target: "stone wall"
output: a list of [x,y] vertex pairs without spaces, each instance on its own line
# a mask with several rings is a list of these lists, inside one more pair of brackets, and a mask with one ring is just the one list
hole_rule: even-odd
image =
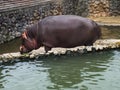
[[102,17],[109,16],[109,0],[90,0],[89,5],[89,16],[96,17]]
[[62,3],[64,10],[63,8],[63,13],[66,14],[74,14],[86,17],[86,16],[89,17],[99,17],[114,16],[119,16],[120,14],[120,0],[63,0],[63,5]]
[[110,0],[109,3],[109,7],[110,15],[112,16],[116,16],[120,15],[120,0]]
[[23,29],[26,25],[29,25],[34,23],[40,19],[44,18],[44,17],[52,15],[67,14],[72,14],[79,15],[85,17],[97,17],[116,16],[120,15],[120,0],[36,0],[36,2],[33,0],[23,0],[19,1],[13,0],[4,0],[0,1],[0,44],[11,40],[15,38],[20,36]]
[[82,16],[87,17],[89,13],[88,6],[88,0],[63,0],[62,4],[63,8],[62,6],[63,10],[63,14],[69,14],[78,15]]
[[45,1],[47,2],[42,2],[38,5],[30,6],[25,7],[27,6],[25,6],[17,8],[10,9],[7,11],[8,10],[3,10],[3,13],[1,9],[0,16],[0,44],[11,40],[15,38],[20,36],[23,29],[26,25],[29,25],[34,23],[40,19],[41,19],[47,16],[54,15],[62,14],[61,8],[60,7],[56,2],[50,1]]
[[89,7],[89,16],[94,17],[99,17],[114,16],[119,16],[120,14],[120,0],[89,0],[89,5],[88,3]]

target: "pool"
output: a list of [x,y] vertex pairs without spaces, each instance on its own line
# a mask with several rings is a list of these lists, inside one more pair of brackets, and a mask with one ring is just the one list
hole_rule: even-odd
[[114,50],[112,51],[108,51],[92,53],[80,55],[72,56],[58,56],[46,58],[40,58],[28,60],[27,59],[22,62],[18,62],[0,66],[0,90],[119,90],[120,88],[120,59],[119,54],[120,56],[120,51],[118,50]]
[[[0,67],[0,90],[119,90],[120,88],[120,59],[119,54],[120,56],[120,50],[114,50],[110,51],[105,51],[93,53],[83,54],[84,55],[66,56],[65,55],[59,56],[53,56],[45,58],[29,59],[25,59],[21,60],[17,59],[14,61],[21,61],[19,62],[2,65]],[[116,27],[110,26],[103,26],[101,27],[102,31],[102,35],[101,39],[112,39],[112,38],[116,39],[120,39],[120,26],[114,26]],[[15,52],[19,51],[20,41],[19,37],[16,39],[10,42],[3,44],[0,45],[0,54],[4,53]]]
[[[120,26],[101,26],[102,32],[102,37],[100,38],[105,39],[120,39]],[[0,45],[0,54],[12,52],[18,52],[19,51],[19,47],[21,43],[20,40],[20,38],[18,38],[10,42],[3,44]]]

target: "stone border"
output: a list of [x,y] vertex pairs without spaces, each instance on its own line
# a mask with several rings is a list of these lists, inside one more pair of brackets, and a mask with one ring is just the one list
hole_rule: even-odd
[[120,24],[111,24],[102,22],[98,22],[97,21],[98,25],[103,26],[120,26]]
[[30,53],[24,54],[20,54],[20,52],[12,53],[8,53],[0,55],[0,64],[6,63],[10,63],[14,62],[15,59],[20,58],[20,59],[24,58],[28,58],[33,59],[31,58],[45,57],[53,55],[54,56],[59,55],[57,56],[62,55],[72,55],[76,54],[80,55],[86,53],[92,52],[103,51],[108,50],[119,49],[120,47],[120,39],[103,39],[105,40],[100,39],[102,40],[97,40],[94,44],[93,46],[85,46],[87,47],[83,46],[79,46],[74,48],[52,48],[52,50],[47,53],[46,54],[43,47],[36,50],[31,51]]

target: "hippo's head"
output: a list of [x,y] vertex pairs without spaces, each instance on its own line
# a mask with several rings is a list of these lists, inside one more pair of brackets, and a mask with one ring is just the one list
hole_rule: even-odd
[[22,43],[20,47],[20,52],[21,54],[26,53],[32,51],[32,50],[37,48],[37,43],[35,39],[36,38],[32,38],[28,35],[28,31],[27,31],[23,32],[23,34],[21,36]]

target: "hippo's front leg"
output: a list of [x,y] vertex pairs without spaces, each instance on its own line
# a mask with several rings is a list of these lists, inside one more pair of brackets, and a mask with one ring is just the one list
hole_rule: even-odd
[[51,50],[51,47],[45,46],[44,47],[46,53]]
[[44,49],[46,53],[51,50],[52,46],[52,45],[46,42],[43,42]]

